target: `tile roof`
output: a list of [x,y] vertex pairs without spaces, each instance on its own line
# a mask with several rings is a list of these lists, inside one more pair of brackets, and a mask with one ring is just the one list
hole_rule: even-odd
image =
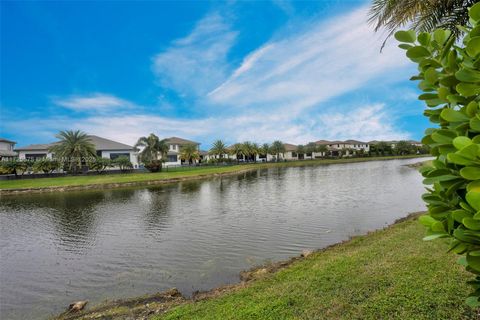
[[177,137],[172,137],[165,139],[167,144],[176,144],[180,145],[193,144],[199,145],[200,143],[193,141]]
[[17,143],[14,141],[13,141],[3,138],[0,137],[0,142],[3,142],[15,144]]
[[[93,135],[88,135],[91,141],[95,146],[95,150],[132,150],[135,149],[131,146],[111,140],[97,136]],[[20,151],[47,150],[59,142],[53,142],[55,143],[43,144],[34,144],[23,147],[16,148],[15,150]]]

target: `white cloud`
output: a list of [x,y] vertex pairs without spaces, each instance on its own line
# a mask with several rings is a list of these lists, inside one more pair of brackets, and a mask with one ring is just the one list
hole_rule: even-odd
[[187,36],[173,42],[170,47],[165,50],[154,57],[153,62],[153,70],[162,86],[168,88],[173,89],[183,95],[193,94],[200,95],[204,94],[225,80],[230,70],[229,64],[227,62],[227,55],[230,49],[234,44],[237,36],[237,32],[231,30],[230,26],[220,14],[216,13],[212,13],[198,22],[192,32]]
[[249,55],[238,69],[223,83],[208,94],[212,103],[224,105],[233,105],[244,108],[249,107],[255,108],[268,106],[269,109],[305,109],[364,86],[367,82],[380,77],[390,78],[392,73],[408,65],[408,60],[404,58],[402,51],[395,47],[395,43],[389,43],[381,54],[379,50],[383,39],[367,25],[367,8],[361,8],[343,16],[337,16],[326,22],[316,22],[280,40],[269,42]]
[[135,105],[128,101],[119,98],[113,95],[106,94],[100,93],[96,93],[82,96],[78,95],[73,95],[68,97],[62,98],[54,98],[53,102],[57,105],[70,109],[77,111],[105,111],[114,109],[129,108]]

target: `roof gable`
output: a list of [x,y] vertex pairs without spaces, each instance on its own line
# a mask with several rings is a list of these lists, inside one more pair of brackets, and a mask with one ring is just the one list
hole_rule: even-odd
[[177,137],[169,137],[171,138],[166,138],[165,141],[168,144],[174,144],[183,145],[192,144],[199,145],[200,143],[193,141]]

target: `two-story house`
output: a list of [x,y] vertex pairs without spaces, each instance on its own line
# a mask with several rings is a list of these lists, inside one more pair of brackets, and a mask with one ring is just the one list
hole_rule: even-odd
[[16,142],[4,138],[0,138],[0,160],[9,160],[13,159],[17,157],[17,153],[14,151],[14,147],[16,143]]
[[167,157],[164,163],[165,166],[170,166],[181,165],[183,162],[180,156],[182,147],[188,145],[195,145],[200,153],[200,143],[193,141],[177,137],[172,137],[165,139],[165,141],[169,148],[168,150]]

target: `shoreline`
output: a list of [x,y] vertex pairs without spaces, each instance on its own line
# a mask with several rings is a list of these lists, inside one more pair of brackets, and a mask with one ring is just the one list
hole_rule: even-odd
[[[249,290],[258,294],[258,290],[266,290],[261,286],[264,282],[270,284],[276,278],[300,268],[304,272],[313,272],[310,265],[317,260],[322,262],[330,257],[348,253],[349,248],[358,247],[362,250],[369,249],[369,242],[378,241],[378,238],[391,238],[393,234],[408,228],[419,228],[418,217],[426,212],[415,212],[396,220],[391,224],[380,229],[374,230],[362,235],[353,236],[343,241],[312,251],[305,251],[301,254],[282,261],[264,264],[239,273],[239,281],[233,284],[219,286],[206,291],[194,292],[191,297],[184,297],[175,287],[165,291],[138,297],[108,301],[76,313],[70,313],[66,312],[53,318],[58,320],[129,319],[162,319],[171,315],[173,319],[182,318],[190,319],[196,307],[200,308],[206,304],[221,304],[223,300],[228,300],[231,296],[244,297]],[[222,318],[207,306],[204,308],[213,319]],[[289,278],[282,277],[280,281],[286,282],[289,286],[298,284],[290,283]],[[187,309],[191,314],[179,312],[180,316],[176,313],[179,309]],[[419,239],[421,247],[426,245]],[[452,262],[456,255],[452,255]],[[357,270],[352,270],[355,275]],[[404,271],[409,272],[408,268]],[[448,307],[453,306],[449,303]]]
[[164,313],[176,306],[183,304],[193,303],[204,300],[213,299],[221,295],[244,288],[250,283],[264,278],[286,268],[299,261],[305,260],[312,255],[322,253],[347,244],[359,238],[366,237],[372,234],[387,230],[394,226],[410,220],[417,220],[417,218],[426,212],[413,212],[402,218],[397,219],[392,223],[380,229],[370,231],[365,234],[351,237],[345,240],[327,246],[323,248],[302,252],[300,255],[291,257],[285,260],[258,265],[246,270],[239,272],[239,281],[232,284],[218,286],[209,290],[193,292],[190,297],[186,297],[174,287],[164,291],[137,297],[108,301],[76,313],[65,312],[52,319],[57,320],[72,320],[79,319],[86,320],[102,318],[103,313],[117,317],[116,312],[123,312],[125,308],[131,309],[135,317],[145,317],[149,315]]
[[[113,175],[107,175],[89,176],[93,180],[97,177],[100,179],[112,176],[118,179],[133,177],[128,175],[147,176],[147,179],[140,179],[136,181],[124,181],[101,183],[95,183],[72,185],[57,185],[37,187],[7,188],[0,187],[0,196],[40,193],[75,191],[80,191],[100,189],[113,189],[126,187],[147,186],[166,184],[193,180],[197,180],[236,175],[260,169],[280,167],[294,167],[339,164],[353,163],[375,161],[380,161],[410,159],[430,157],[430,155],[410,155],[406,156],[394,156],[374,157],[335,159],[325,159],[301,160],[286,162],[242,164],[230,166],[208,168],[207,166],[203,171],[208,170],[212,172],[202,173],[202,169],[197,169],[183,172],[171,172],[170,175],[178,175],[171,177],[162,177],[155,179],[156,173]],[[40,181],[50,179],[60,182],[66,177],[59,177],[55,178],[45,178],[14,180],[8,181],[1,183],[8,186],[8,182],[14,183],[19,181],[23,182],[36,181]],[[158,174],[169,174],[169,172],[162,172]],[[147,175],[152,175],[149,180]],[[196,174],[196,170],[201,172]],[[81,176],[77,178],[85,178]]]

